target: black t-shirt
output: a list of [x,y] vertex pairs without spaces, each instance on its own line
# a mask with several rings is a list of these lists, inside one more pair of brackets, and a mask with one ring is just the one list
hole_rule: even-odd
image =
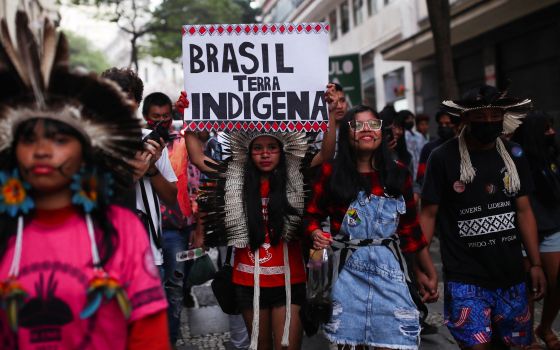
[[423,147],[420,155],[419,162],[423,163],[427,163],[429,157],[433,151],[434,150],[446,142],[450,140],[446,140],[439,138],[438,139],[431,141],[424,145],[424,147]]
[[434,150],[429,159],[421,198],[427,202],[439,205],[437,223],[440,235],[444,277],[446,281],[455,281],[479,285],[486,288],[504,288],[522,282],[524,278],[521,249],[521,241],[517,221],[515,198],[532,193],[533,186],[528,164],[520,147],[505,141],[506,147],[515,163],[521,183],[521,190],[515,193],[506,189],[509,178],[504,162],[495,148],[482,151],[469,151],[473,167],[477,170],[473,183],[465,184],[460,181],[460,161],[458,140],[454,139]]

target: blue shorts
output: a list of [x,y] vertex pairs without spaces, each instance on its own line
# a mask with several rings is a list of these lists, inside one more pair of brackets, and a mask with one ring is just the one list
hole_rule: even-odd
[[476,345],[490,342],[492,338],[500,339],[506,346],[514,346],[529,345],[532,340],[532,324],[531,315],[528,305],[528,297],[525,282],[506,289],[490,290],[474,285],[448,281],[445,285],[445,298],[444,305],[445,323],[452,335],[461,347],[471,347]]
[[[542,253],[551,253],[560,252],[560,232],[557,232],[550,235],[544,237],[543,241],[539,243],[539,252]],[[523,249],[522,251],[523,257],[527,257],[525,250]]]
[[543,241],[540,243],[539,248],[540,253],[560,252],[560,231],[545,237]]

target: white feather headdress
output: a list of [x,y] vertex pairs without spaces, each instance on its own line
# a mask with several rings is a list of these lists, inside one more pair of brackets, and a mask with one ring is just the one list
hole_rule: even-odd
[[528,99],[510,97],[507,90],[500,92],[497,88],[490,86],[484,85],[479,88],[468,91],[461,100],[444,100],[442,103],[442,109],[447,113],[451,115],[461,117],[466,113],[470,111],[485,109],[501,109],[504,113],[503,134],[512,134],[522,122],[523,119],[532,108],[532,101]]
[[297,215],[288,215],[285,219],[282,237],[287,240],[295,239],[300,226],[304,209],[305,192],[306,192],[302,167],[308,148],[308,139],[304,133],[288,133],[236,132],[224,135],[225,154],[229,154],[230,158],[216,166],[217,173],[214,175],[214,179],[209,181],[209,185],[202,186],[199,196],[199,201],[208,215],[205,219],[206,244],[210,246],[221,245],[233,245],[237,247],[246,247],[249,243],[249,238],[243,190],[245,171],[245,164],[249,156],[249,146],[254,139],[260,136],[270,136],[279,140],[283,147],[285,154],[287,173],[286,186],[288,203],[297,211]]
[[511,104],[500,104],[498,100],[493,103],[473,107],[469,107],[465,105],[461,105],[459,101],[446,100],[442,102],[442,105],[448,114],[461,117],[465,113],[469,111],[484,109],[501,109],[504,111],[503,132],[505,134],[512,134],[522,123],[529,110],[532,108],[532,101],[528,99],[519,100],[515,102],[510,100]]
[[[492,109],[498,109],[504,112],[503,128],[502,134],[512,134],[522,123],[523,119],[532,108],[532,103],[530,99],[520,99],[507,96],[507,91],[499,92],[496,88],[489,86],[483,86],[478,89],[474,89],[468,92],[463,99],[454,101],[448,100],[442,102],[442,109],[450,115],[462,117],[468,112],[477,110]],[[458,138],[461,163],[460,164],[460,180],[466,184],[473,182],[476,175],[476,170],[472,165],[465,138],[465,128],[463,128]],[[509,181],[507,190],[511,192],[517,192],[521,188],[521,184],[515,164],[501,139],[497,137],[496,142],[496,148],[502,159],[506,167],[511,180]]]

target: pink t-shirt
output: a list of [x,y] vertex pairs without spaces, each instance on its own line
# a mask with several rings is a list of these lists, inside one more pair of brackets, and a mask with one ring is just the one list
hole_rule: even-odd
[[[17,340],[20,350],[74,350],[105,349],[118,350],[125,349],[128,333],[128,327],[132,322],[165,309],[167,305],[157,269],[155,265],[145,229],[134,214],[125,209],[113,206],[110,210],[110,219],[118,233],[118,246],[105,268],[110,275],[116,277],[125,288],[133,308],[130,319],[125,320],[116,300],[105,302],[94,315],[83,321],[79,315],[86,303],[86,290],[93,273],[90,243],[85,221],[82,215],[75,213],[58,225],[47,225],[36,220],[26,223],[23,235],[19,280],[29,295],[19,314],[19,325]],[[9,328],[4,311],[0,309],[0,349],[15,349],[15,335]],[[9,242],[7,251],[0,261],[0,279],[6,279],[14,252],[15,235]]]

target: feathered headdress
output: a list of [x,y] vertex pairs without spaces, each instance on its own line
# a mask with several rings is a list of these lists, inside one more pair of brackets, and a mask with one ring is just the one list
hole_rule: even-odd
[[287,176],[286,182],[287,198],[291,206],[297,211],[299,215],[289,215],[285,218],[283,238],[287,240],[293,239],[301,223],[304,207],[305,195],[304,176],[302,172],[302,167],[308,148],[308,139],[304,133],[274,133],[252,132],[237,132],[224,135],[225,156],[230,156],[227,160],[216,165],[208,164],[218,171],[214,174],[210,174],[211,178],[200,187],[199,202],[202,210],[208,213],[204,220],[206,236],[205,241],[207,246],[230,245],[243,248],[249,244],[249,236],[243,192],[244,175],[245,163],[250,156],[249,147],[252,141],[260,136],[270,136],[275,138],[281,143],[285,153]]
[[[45,20],[42,30],[42,35],[37,41],[30,28],[27,14],[19,11],[16,15],[16,43],[12,42],[6,21],[2,19],[0,28],[0,167],[5,165],[14,146],[14,136],[20,124],[31,119],[48,119],[63,122],[79,132],[90,146],[96,162],[101,162],[114,176],[116,183],[124,187],[132,181],[132,168],[126,161],[133,158],[135,151],[141,149],[141,135],[140,120],[134,117],[132,105],[116,84],[92,74],[80,74],[69,70],[67,42],[62,34],[58,35],[50,21]],[[95,275],[87,291],[87,304],[80,317],[88,318],[100,307],[102,298],[111,299],[115,296],[125,316],[130,316],[130,303],[122,286],[104,271],[101,265],[91,215],[86,211],[85,220],[90,241]],[[8,278],[0,282],[0,294],[3,306],[7,309],[11,327],[16,331],[18,323],[17,314],[27,295],[18,280],[22,250],[24,218],[20,213],[17,219],[16,241]]]
[[[205,242],[206,246],[231,245],[242,248],[249,246],[249,232],[243,192],[245,170],[245,165],[250,155],[250,144],[259,136],[270,136],[276,138],[281,144],[285,154],[287,175],[286,184],[286,196],[290,205],[296,210],[297,214],[285,216],[282,235],[283,241],[284,276],[286,299],[286,315],[283,334],[281,341],[282,346],[289,346],[289,330],[291,311],[290,269],[288,255],[288,247],[286,242],[297,238],[304,210],[306,190],[303,171],[308,145],[308,139],[304,133],[248,132],[238,132],[224,135],[227,160],[216,165],[207,163],[218,171],[200,187],[199,201],[201,210],[208,214],[203,218],[205,229]],[[259,313],[260,277],[259,249],[256,249],[254,259],[255,264],[253,274],[253,330],[249,349],[257,349]]]
[[[532,101],[528,99],[515,98],[507,96],[507,91],[501,92],[494,87],[484,85],[480,88],[471,90],[464,95],[462,99],[453,101],[447,100],[442,102],[442,109],[450,115],[462,117],[466,112],[485,109],[498,109],[504,111],[503,130],[503,134],[512,134],[523,121],[523,119],[532,108]],[[464,127],[458,137],[460,157],[461,158],[460,169],[460,179],[464,184],[471,183],[476,175],[476,170],[473,166],[468,151],[465,139],[465,131]],[[508,186],[507,190],[511,192],[518,192],[521,186],[520,181],[516,167],[502,140],[497,137],[496,142],[497,150],[503,160],[511,179]]]
[[516,98],[508,96],[506,91],[501,92],[494,87],[485,85],[477,89],[474,89],[466,93],[461,100],[446,100],[442,102],[442,109],[452,116],[462,117],[466,112],[475,110],[486,109],[501,109],[504,113],[504,134],[512,134],[522,122],[523,119],[532,108],[532,101],[529,99]]
[[13,145],[15,131],[19,125],[27,120],[38,118],[51,119],[63,122],[78,131],[91,146],[96,159],[112,171],[118,184],[123,185],[130,181],[132,169],[125,160],[133,158],[135,150],[141,149],[141,134],[140,121],[134,116],[132,105],[117,85],[108,80],[99,78],[94,74],[81,74],[70,70],[68,66],[68,46],[64,35],[57,33],[52,23],[46,19],[43,25],[41,36],[38,41],[30,29],[27,14],[19,11],[16,15],[16,41],[12,42],[6,21],[3,19],[0,24],[0,99],[0,160],[6,160]]

